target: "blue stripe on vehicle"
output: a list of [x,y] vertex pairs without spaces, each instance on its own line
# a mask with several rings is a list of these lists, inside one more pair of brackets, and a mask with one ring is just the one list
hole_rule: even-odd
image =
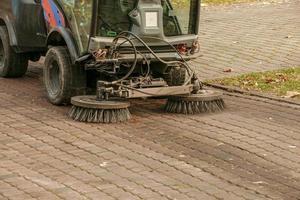
[[55,19],[57,27],[58,26],[63,26],[61,17],[60,12],[57,6],[53,1],[54,0],[50,0],[51,9]]

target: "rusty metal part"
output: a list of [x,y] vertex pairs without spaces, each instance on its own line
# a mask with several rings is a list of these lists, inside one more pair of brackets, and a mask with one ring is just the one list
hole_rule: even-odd
[[106,59],[106,54],[107,56],[108,50],[106,49],[98,49],[98,50],[93,52],[92,54],[93,56],[96,60],[96,61],[100,61]]
[[198,39],[194,41],[192,47],[190,51],[190,55],[191,53],[192,55],[196,53],[199,53],[200,51],[200,44],[198,40]]

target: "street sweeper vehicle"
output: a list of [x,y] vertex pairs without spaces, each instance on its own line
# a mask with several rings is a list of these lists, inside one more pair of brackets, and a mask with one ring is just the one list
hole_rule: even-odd
[[128,99],[154,97],[165,97],[167,101],[164,111],[172,113],[193,114],[218,111],[224,109],[224,103],[221,92],[205,89],[195,73],[187,62],[199,56],[199,43],[198,39],[200,12],[200,0],[0,0],[0,76],[5,77],[20,77],[26,73],[28,61],[37,61],[41,56],[45,56],[45,64],[43,70],[43,78],[46,91],[49,101],[55,105],[64,105],[70,103],[74,106],[68,115],[75,120],[85,122],[100,122],[107,123],[127,121],[130,117]]

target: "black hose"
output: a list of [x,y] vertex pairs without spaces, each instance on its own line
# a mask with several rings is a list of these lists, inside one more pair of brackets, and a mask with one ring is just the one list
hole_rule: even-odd
[[112,82],[111,84],[116,84],[128,78],[133,72],[137,64],[138,57],[137,56],[138,53],[136,47],[132,41],[127,37],[123,36],[117,36],[113,41],[114,44],[116,44],[119,39],[122,38],[128,41],[131,45],[134,51],[134,60],[133,64],[130,69],[128,73],[123,77],[119,79]]
[[[149,45],[144,42],[140,37],[133,33],[128,31],[124,31],[120,33],[115,38],[113,41],[113,51],[114,51],[119,47],[128,42],[129,42],[132,47],[134,51],[134,61],[128,73],[123,77],[122,78],[115,81],[111,82],[111,84],[116,84],[126,79],[132,74],[136,67],[138,58],[137,55],[141,53],[137,51],[137,50],[135,45],[129,37],[123,36],[124,34],[129,35],[127,34],[131,35],[150,51],[151,54],[159,61],[165,64],[178,64],[183,65],[186,69],[189,75],[189,77],[185,83],[182,85],[186,85],[189,84],[193,77],[194,77],[195,73],[190,67],[186,61],[177,49],[170,43],[162,39],[154,37],[147,37],[147,36],[144,38],[155,39],[161,41],[167,44],[175,50],[180,57],[182,61],[166,61],[159,57],[149,46]],[[124,39],[125,41],[118,45],[117,44],[117,43],[119,39]]]
[[[131,35],[145,46],[150,52],[153,56],[161,62],[165,64],[180,64],[184,66],[187,69],[189,76],[188,80],[183,84],[186,85],[191,81],[191,80],[195,74],[195,73],[190,67],[178,50],[170,43],[162,39],[154,37],[147,37],[147,36],[144,38],[154,39],[159,40],[167,44],[173,48],[177,53],[180,57],[182,61],[166,61],[160,58],[140,37],[133,33],[128,31],[124,31],[120,33],[119,34],[117,37],[122,37],[122,35],[127,34]],[[128,41],[132,41],[130,38]],[[123,44],[127,42],[124,42],[120,44]],[[127,38],[126,36],[125,38]]]
[[[136,52],[143,58],[146,63],[147,67],[147,71],[145,75],[144,76],[142,71],[141,72],[144,79],[142,80],[144,80],[149,76],[150,72],[150,65],[148,60],[144,54],[143,54],[139,51]],[[130,48],[125,48],[122,50],[127,49],[133,50]],[[126,43],[121,43],[124,44]],[[121,46],[120,44],[119,46]],[[142,66],[141,69],[142,70]]]

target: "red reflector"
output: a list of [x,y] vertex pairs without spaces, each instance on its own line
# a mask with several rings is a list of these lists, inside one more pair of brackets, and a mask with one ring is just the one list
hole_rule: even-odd
[[186,55],[188,53],[188,49],[187,44],[179,44],[178,46],[177,44],[177,49],[180,54],[182,55]]

